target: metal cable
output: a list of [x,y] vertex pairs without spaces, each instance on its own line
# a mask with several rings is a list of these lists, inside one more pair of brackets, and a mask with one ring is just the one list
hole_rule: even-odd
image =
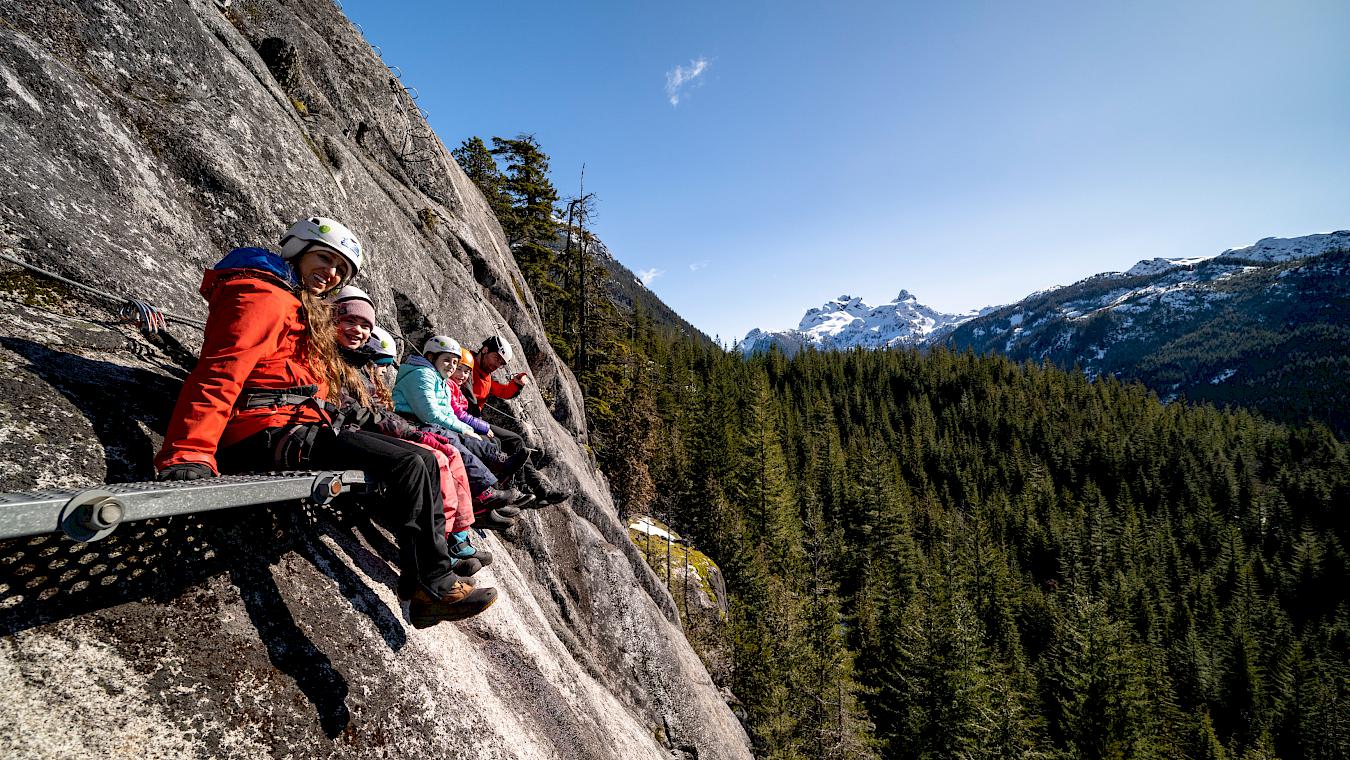
[[38,274],[57,281],[119,305],[119,316],[130,318],[136,321],[143,331],[153,335],[166,327],[166,319],[205,330],[205,321],[178,315],[159,309],[142,300],[115,295],[30,264],[1,251],[0,258]]

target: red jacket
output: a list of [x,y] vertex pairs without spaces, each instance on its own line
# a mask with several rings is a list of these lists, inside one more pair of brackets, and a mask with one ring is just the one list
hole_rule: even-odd
[[215,269],[206,271],[200,291],[210,306],[200,358],[181,390],[162,447],[154,462],[158,469],[181,463],[203,463],[216,470],[215,452],[265,429],[296,423],[322,421],[324,416],[312,406],[266,407],[250,410],[236,410],[235,406],[243,389],[277,389],[319,385],[317,398],[326,398],[327,387],[320,375],[310,368],[305,357],[305,325],[300,318],[300,301],[284,280],[256,269]]
[[495,381],[492,376],[481,369],[481,364],[476,358],[470,380],[472,393],[477,403],[481,405],[486,403],[489,396],[496,396],[503,399],[512,399],[521,391],[521,386],[515,382],[501,383]]

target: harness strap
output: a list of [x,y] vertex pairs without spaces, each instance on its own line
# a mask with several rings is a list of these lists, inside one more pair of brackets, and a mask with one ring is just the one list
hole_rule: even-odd
[[248,410],[272,406],[297,406],[312,404],[319,411],[330,417],[337,412],[337,407],[324,400],[316,398],[318,385],[308,385],[290,388],[278,389],[245,389],[236,405],[241,409]]

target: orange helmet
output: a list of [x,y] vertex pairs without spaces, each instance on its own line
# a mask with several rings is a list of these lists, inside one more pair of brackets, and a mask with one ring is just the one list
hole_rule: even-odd
[[461,348],[460,357],[460,365],[466,367],[471,370],[473,369],[475,363],[473,354],[466,348]]

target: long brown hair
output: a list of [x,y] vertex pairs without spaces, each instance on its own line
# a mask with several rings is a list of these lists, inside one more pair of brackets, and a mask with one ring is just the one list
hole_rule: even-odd
[[306,325],[306,334],[304,339],[306,363],[327,382],[329,402],[336,401],[336,395],[344,388],[357,397],[363,405],[369,405],[369,397],[364,387],[340,355],[335,338],[336,327],[332,317],[331,307],[318,296],[301,287],[298,295],[301,302],[301,319]]
[[365,370],[371,381],[371,385],[375,389],[376,401],[389,411],[394,411],[394,404],[391,392],[384,382],[378,365],[372,363],[366,366]]

